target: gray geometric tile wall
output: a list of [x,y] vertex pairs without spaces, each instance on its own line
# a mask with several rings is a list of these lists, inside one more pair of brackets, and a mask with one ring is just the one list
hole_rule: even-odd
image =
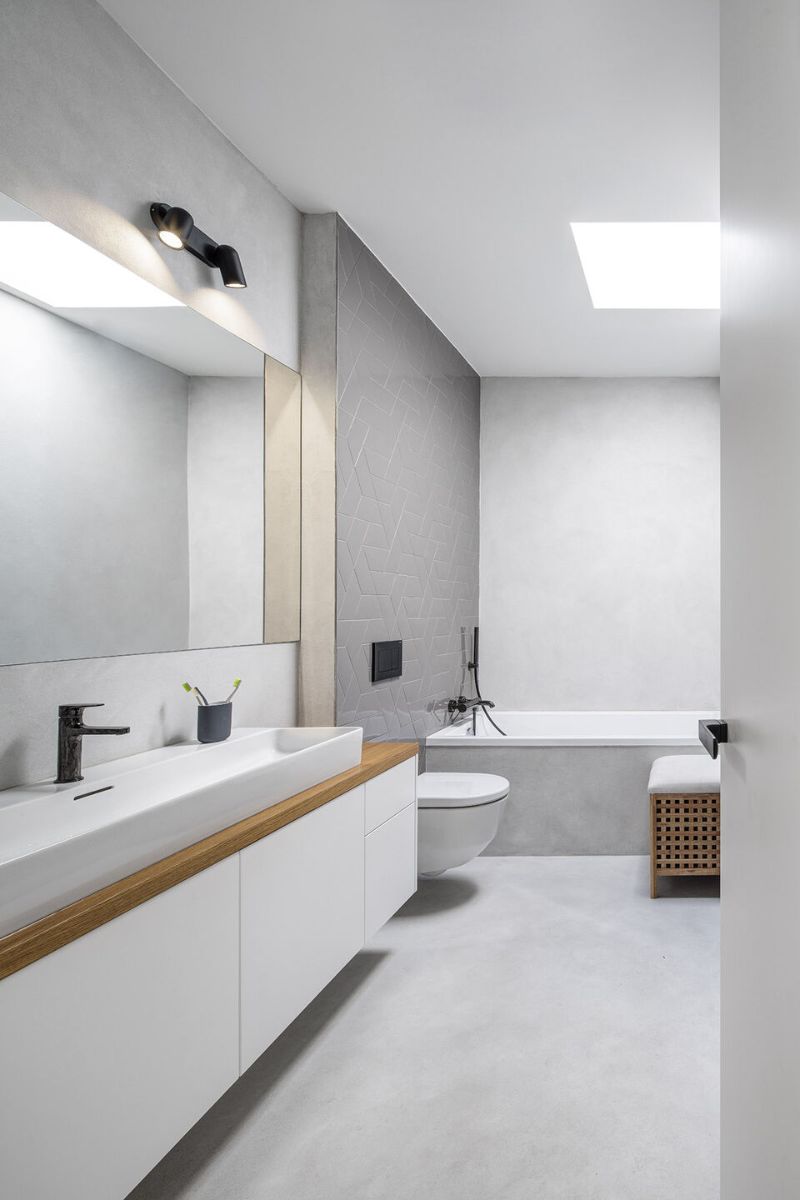
[[[477,374],[345,223],[337,221],[337,724],[362,724],[367,738],[386,740],[423,737],[443,724],[446,700],[465,687],[466,637],[478,615],[480,381]],[[370,683],[371,642],[403,638],[403,678],[375,684]]]

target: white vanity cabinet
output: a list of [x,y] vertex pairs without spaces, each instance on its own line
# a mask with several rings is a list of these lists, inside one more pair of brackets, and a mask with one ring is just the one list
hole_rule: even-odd
[[235,854],[98,928],[0,982],[0,1195],[11,1200],[121,1200],[238,1077],[239,861]]
[[245,1071],[364,945],[364,784],[302,817],[241,852],[241,1070]]
[[416,793],[417,761],[414,757],[366,782],[365,827],[365,941],[369,940],[417,889],[417,816]]
[[15,1200],[122,1200],[331,980],[416,888],[416,757],[393,766],[253,841],[249,831],[227,856],[0,980],[0,1196]]
[[416,889],[416,762],[415,758],[390,769],[242,851],[241,855],[241,1071],[246,1070],[397,910]]

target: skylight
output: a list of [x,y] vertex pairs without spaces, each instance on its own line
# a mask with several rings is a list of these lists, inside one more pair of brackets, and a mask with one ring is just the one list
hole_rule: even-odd
[[593,306],[597,309],[720,309],[720,228],[717,222],[572,222],[571,227]]
[[181,302],[78,239],[46,221],[0,221],[0,284],[53,308],[140,308],[180,306]]

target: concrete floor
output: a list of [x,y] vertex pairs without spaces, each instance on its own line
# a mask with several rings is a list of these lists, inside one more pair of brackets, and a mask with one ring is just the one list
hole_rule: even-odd
[[130,1196],[130,1200],[415,1200],[428,1196],[449,1200],[709,1200],[718,1199],[718,891],[713,880],[682,881],[656,902],[647,896],[647,861],[637,857],[483,858],[422,886],[417,895]]

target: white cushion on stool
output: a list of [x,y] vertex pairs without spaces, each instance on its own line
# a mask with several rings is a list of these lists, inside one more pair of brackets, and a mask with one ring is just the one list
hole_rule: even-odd
[[706,755],[676,755],[659,757],[653,763],[649,779],[648,789],[649,793],[683,794],[716,793],[720,791],[720,763]]

